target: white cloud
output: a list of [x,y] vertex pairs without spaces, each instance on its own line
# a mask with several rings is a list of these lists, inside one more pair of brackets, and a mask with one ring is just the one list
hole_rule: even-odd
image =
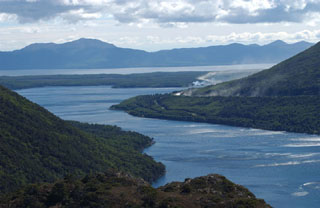
[[[266,33],[259,32],[255,33],[243,32],[245,33],[231,33],[227,35],[215,35],[193,36],[179,36],[175,38],[171,39],[162,38],[158,36],[147,36],[145,40],[140,39],[136,42],[141,42],[153,44],[160,44],[158,45],[167,44],[180,44],[181,46],[188,45],[217,45],[235,43],[235,42],[240,43],[247,44],[258,43],[262,45],[267,44],[276,40],[284,40],[289,43],[292,43],[300,41],[304,41],[315,42],[320,39],[320,30],[315,30],[313,31],[307,30],[297,32],[293,33],[284,32]],[[123,40],[122,44],[124,44],[126,40],[122,39]],[[130,43],[135,43],[131,41],[130,41]]]
[[59,16],[61,17],[69,22],[77,22],[81,20],[87,20],[98,19],[102,17],[102,14],[99,12],[88,12],[82,8],[79,9],[71,10],[65,13],[63,13]]
[[257,43],[264,44],[269,43],[275,40],[284,40],[287,42],[291,43],[300,41],[304,41],[315,42],[319,40],[320,36],[320,30],[316,30],[312,31],[308,30],[302,30],[304,31],[300,31],[293,33],[284,32],[264,33],[261,32],[253,33],[246,32],[242,33],[232,33],[228,35],[224,36],[221,36],[209,35],[204,38],[209,42],[215,43],[226,44],[235,42],[248,44],[253,43]]
[[24,27],[26,28],[22,28],[20,31],[23,33],[26,33],[31,34],[40,33],[42,30],[38,27]]
[[110,42],[122,47],[145,49],[151,51],[179,47],[194,47],[225,44],[236,42],[247,44],[255,43],[264,44],[280,39],[289,42],[294,42],[302,40],[313,42],[320,41],[320,32],[318,28],[320,21],[320,0],[129,0],[0,0],[0,34],[1,38],[0,43],[0,50],[17,49],[34,42],[63,42],[63,40],[72,40],[84,37],[92,37]]
[[230,2],[230,7],[234,9],[238,9],[240,8],[245,10],[252,14],[255,14],[256,11],[261,10],[265,10],[275,8],[276,6],[275,2],[272,0],[271,1],[267,0],[253,0],[249,1],[245,0],[234,0]]
[[0,0],[0,13],[15,14],[20,22],[30,22],[42,20],[46,20],[58,17],[73,21],[87,19],[96,19],[100,18],[104,15],[111,16],[119,22],[126,23],[151,21],[160,25],[174,25],[174,23],[209,22],[244,23],[291,22],[301,22],[311,18],[316,18],[316,14],[320,14],[320,0],[129,0],[33,0]]
[[13,21],[17,19],[17,16],[13,14],[4,13],[0,13],[0,22],[4,22]]

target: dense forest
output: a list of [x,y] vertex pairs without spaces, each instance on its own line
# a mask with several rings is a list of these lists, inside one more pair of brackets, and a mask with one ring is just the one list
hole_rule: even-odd
[[0,86],[0,187],[0,193],[15,190],[19,187],[28,183],[43,182],[52,182],[69,174],[77,176],[83,176],[90,173],[103,172],[111,168],[127,172],[140,177],[150,182],[164,174],[165,168],[162,164],[155,162],[151,157],[141,153],[142,149],[151,145],[153,142],[152,138],[133,132],[124,131],[117,127],[69,122],[62,120],[38,105],[31,102],[14,92]]
[[169,94],[162,95],[139,96],[123,101],[118,105],[112,106],[112,109],[123,110],[132,115],[143,117],[159,118],[164,119],[190,121],[203,122],[253,128],[282,131],[286,131],[315,134],[320,134],[320,96],[304,96],[282,97],[200,97],[176,96]]
[[76,208],[80,207],[87,208],[91,207],[100,208],[108,207],[117,208],[128,207],[161,208],[179,207],[192,208],[201,208],[205,207],[220,208],[230,207],[235,208],[267,208],[271,207],[262,200],[256,198],[252,193],[242,186],[234,184],[221,175],[210,175],[193,179],[186,179],[185,182],[175,182],[156,189],[152,187],[141,179],[134,178],[127,174],[111,171],[102,174],[88,175],[80,179],[73,178],[72,176],[68,176],[61,180],[51,183],[36,184],[30,185],[14,193],[9,194],[0,199],[0,208],[17,208],[24,207],[43,208],[47,207],[68,208]]
[[156,72],[152,73],[130,74],[127,75],[115,74],[99,74],[77,75],[49,75],[27,76],[0,76],[0,84],[10,89],[18,89],[39,87],[52,86],[90,86],[109,85],[115,88],[143,87],[187,87],[192,85],[192,82],[196,81],[198,77],[209,72]]

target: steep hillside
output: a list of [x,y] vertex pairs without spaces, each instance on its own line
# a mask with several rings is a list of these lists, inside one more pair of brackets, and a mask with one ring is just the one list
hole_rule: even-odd
[[270,208],[263,200],[258,199],[244,187],[235,184],[231,182],[224,177],[219,175],[210,175],[193,179],[186,179],[185,182],[177,182],[171,183],[157,189],[152,188],[149,184],[140,179],[133,178],[126,174],[109,172],[105,174],[87,176],[79,180],[69,177],[51,184],[37,184],[29,186],[0,200],[0,207],[5,208],[9,207],[13,208],[24,207],[55,207],[59,208],[70,207],[111,207],[115,208],[128,207],[144,207],[163,208],[176,207],[191,208],[210,207],[214,208],[231,207],[239,208],[243,207],[250,208]]
[[97,125],[81,124],[74,122],[67,122],[60,119],[41,107],[31,102],[19,95],[5,88],[0,86],[0,193],[13,190],[22,185],[29,183],[48,181],[51,182],[67,174],[84,175],[93,172],[103,172],[110,168],[113,168],[129,172],[134,175],[143,177],[146,181],[153,181],[164,173],[164,165],[155,162],[152,158],[141,153],[142,149],[152,144],[152,139],[137,133],[122,131],[119,127]]
[[201,96],[279,96],[289,96],[312,95],[320,96],[320,43],[317,43],[316,45],[293,57],[284,61],[277,65],[267,70],[262,71],[248,77],[237,80],[227,82],[216,85],[198,89],[188,90],[183,93],[184,95]]
[[276,63],[281,61],[300,52],[313,45],[313,44],[305,42],[300,42],[293,44],[288,44],[281,41],[277,41],[267,45],[260,46],[255,44],[251,45],[234,44],[196,48],[185,48],[152,52],[145,51],[126,48],[120,48],[113,45],[98,40],[90,39],[80,39],[78,40],[62,44],[46,43],[39,43],[30,45],[20,50],[9,52],[0,52],[0,69],[59,69],[100,68],[140,67],[188,66],[223,65],[237,64],[264,63]]

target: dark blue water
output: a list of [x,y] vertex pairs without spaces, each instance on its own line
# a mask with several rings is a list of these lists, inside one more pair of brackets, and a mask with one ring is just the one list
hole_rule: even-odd
[[153,185],[159,186],[172,181],[181,181],[188,177],[192,177],[216,173],[224,175],[231,180],[248,188],[258,197],[263,198],[274,207],[283,208],[319,207],[320,199],[320,136],[259,130],[201,123],[171,121],[133,117],[120,111],[109,111],[108,107],[130,97],[137,95],[169,92],[177,89],[168,88],[164,89],[113,89],[101,86],[96,87],[50,87],[19,90],[18,93],[43,106],[63,119],[74,120],[96,123],[117,125],[125,129],[137,131],[155,138],[156,144],[144,151],[166,165],[167,174]]

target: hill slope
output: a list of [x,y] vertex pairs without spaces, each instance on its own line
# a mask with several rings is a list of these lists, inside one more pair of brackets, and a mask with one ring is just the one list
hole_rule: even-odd
[[41,107],[31,102],[19,95],[5,88],[0,86],[0,193],[13,190],[24,184],[45,181],[53,181],[67,174],[84,175],[93,172],[103,172],[110,168],[114,168],[132,173],[134,175],[143,177],[146,181],[153,181],[164,173],[164,165],[154,162],[151,157],[141,154],[142,149],[152,144],[152,139],[137,133],[122,131],[119,127],[96,125],[82,124],[74,122],[67,122],[60,119]]
[[222,46],[215,46],[199,48],[185,48],[169,50],[164,50],[156,52],[148,52],[141,50],[122,48],[97,40],[91,39],[80,39],[75,41],[62,44],[47,43],[43,44],[32,44],[20,50],[9,52],[0,52],[0,69],[51,69],[94,68],[109,68],[132,67],[150,67],[173,66],[192,66],[219,65],[261,63],[276,63],[283,60],[304,50],[314,44],[304,42],[300,42],[293,44],[287,44],[281,41],[277,41],[264,46],[254,45],[233,44]]
[[320,41],[319,43],[297,55],[280,63],[272,68],[260,72],[245,78],[203,88],[192,90],[188,90],[183,93],[184,95],[201,96],[217,96],[215,95],[224,96],[289,96],[312,95],[320,96]]
[[189,121],[194,121],[264,129],[316,134],[320,134],[320,117],[319,113],[320,103],[320,42],[309,49],[269,69],[265,70],[244,78],[215,85],[202,88],[189,89],[184,91],[169,95],[157,95],[141,96],[129,99],[122,102],[118,105],[112,106],[113,109],[117,109],[124,110],[129,113],[136,116]]
[[123,110],[132,115],[136,116],[154,118],[199,122],[256,128],[270,130],[294,132],[316,134],[320,134],[320,96],[303,96],[281,97],[222,97],[218,96],[204,97],[176,96],[168,94],[166,95],[152,95],[138,96],[124,101],[119,104],[111,107],[112,109]]
[[53,184],[40,184],[29,186],[0,200],[0,207],[6,208],[7,207],[15,208],[22,207],[57,207],[61,208],[68,207],[112,207],[116,208],[127,207],[150,207],[159,208],[180,207],[191,208],[210,207],[215,208],[230,207],[263,208],[271,207],[262,200],[258,199],[244,187],[235,184],[231,182],[224,177],[219,175],[210,175],[193,179],[186,179],[185,182],[177,182],[171,183],[157,189],[152,188],[151,186],[142,180],[136,179],[124,174],[107,172],[109,173],[92,176],[87,176],[79,181],[68,177],[62,181],[58,181]]

